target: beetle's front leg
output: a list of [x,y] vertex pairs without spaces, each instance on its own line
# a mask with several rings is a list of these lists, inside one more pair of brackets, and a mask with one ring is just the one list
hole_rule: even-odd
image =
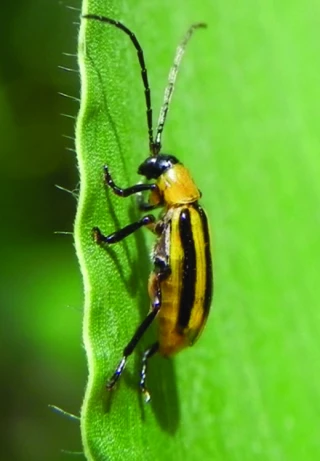
[[144,183],[140,183],[130,187],[123,189],[117,186],[114,182],[110,174],[109,169],[107,165],[105,165],[104,168],[104,180],[106,184],[110,187],[115,194],[121,197],[125,197],[145,191],[153,191],[157,189],[157,185],[153,183],[149,184]]

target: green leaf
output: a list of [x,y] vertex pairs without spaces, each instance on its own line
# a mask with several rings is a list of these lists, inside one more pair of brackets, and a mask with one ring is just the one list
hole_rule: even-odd
[[138,218],[134,200],[115,197],[103,184],[102,166],[107,163],[117,184],[126,187],[137,182],[136,168],[148,155],[144,98],[136,52],[127,36],[113,27],[91,21],[83,21],[80,34],[79,59],[82,78],[82,99],[77,131],[77,146],[81,185],[79,208],[75,228],[76,244],[85,286],[84,343],[88,359],[89,379],[82,411],[82,434],[85,453],[89,460],[240,460],[285,460],[318,459],[320,455],[318,427],[319,415],[319,260],[320,138],[318,125],[320,57],[318,39],[320,7],[313,2],[291,1],[271,2],[201,1],[152,2],[137,0],[134,4],[88,0],[83,9],[85,13],[103,14],[122,21],[136,33],[144,49],[151,85],[156,120],[175,47],[191,22],[208,21],[209,29],[197,32],[189,45],[179,74],[164,136],[164,151],[173,153],[189,168],[200,187],[213,232],[216,282],[214,305],[207,327],[197,345],[169,360],[156,357],[150,361],[148,383],[153,399],[148,406],[142,401],[137,387],[140,352],[154,339],[155,331],[150,331],[130,360],[116,390],[110,394],[105,389],[105,384],[121,356],[122,350],[148,311],[147,279],[150,268],[148,255],[153,237],[142,231],[106,251],[93,243],[91,228],[98,225],[106,235]]

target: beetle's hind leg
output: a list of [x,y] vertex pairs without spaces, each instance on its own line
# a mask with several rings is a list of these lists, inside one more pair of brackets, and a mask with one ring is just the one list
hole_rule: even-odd
[[150,325],[156,316],[158,312],[159,308],[155,307],[156,308],[152,309],[137,329],[132,338],[123,351],[123,356],[118,365],[114,373],[106,385],[108,390],[114,389],[113,388],[120,377],[125,367],[127,359],[132,353],[143,335]]
[[[154,312],[158,313],[161,308],[162,297],[161,290],[161,282],[167,278],[171,273],[170,266],[163,261],[155,261],[157,272],[152,275],[149,281],[150,287],[149,285],[150,294],[153,300],[151,313]],[[150,402],[150,394],[146,387],[147,364],[149,359],[159,350],[159,343],[158,341],[153,344],[143,353],[141,366],[140,379],[140,389],[144,397],[146,402]]]
[[[108,390],[112,390],[119,379],[125,367],[128,357],[132,354],[138,343],[157,315],[161,307],[161,287],[160,283],[163,277],[166,277],[167,273],[163,270],[155,274],[152,283],[153,298],[151,310],[136,330],[133,336],[123,351],[123,355],[115,371],[106,385]],[[150,399],[150,395],[145,386],[147,366],[147,360],[156,353],[159,347],[159,343],[157,342],[147,349],[143,355],[140,384],[140,388],[145,397],[147,403]]]
[[141,391],[144,396],[146,402],[150,402],[150,394],[146,387],[146,385],[147,365],[149,359],[158,351],[159,347],[159,343],[157,342],[156,342],[147,349],[144,353],[142,359],[142,363],[140,377],[140,387]]

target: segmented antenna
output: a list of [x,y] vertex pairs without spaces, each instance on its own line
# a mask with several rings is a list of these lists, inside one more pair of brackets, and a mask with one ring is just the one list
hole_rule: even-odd
[[147,123],[149,144],[150,152],[154,153],[153,152],[154,141],[153,136],[153,122],[152,117],[151,94],[149,84],[147,71],[144,58],[144,54],[141,46],[137,38],[134,33],[129,30],[125,25],[118,21],[103,16],[92,14],[88,14],[83,16],[83,18],[90,19],[106,23],[113,25],[127,34],[131,40],[136,50],[141,70],[141,74],[144,87],[146,106]]
[[149,85],[148,76],[144,58],[144,54],[141,46],[135,34],[128,29],[125,25],[118,21],[103,16],[92,14],[83,15],[83,18],[95,20],[113,25],[127,34],[131,40],[136,50],[141,70],[141,74],[144,87],[146,106],[147,123],[150,155],[155,156],[161,151],[161,138],[165,123],[177,75],[185,49],[195,29],[208,27],[205,23],[196,23],[191,25],[180,44],[177,48],[173,64],[169,72],[168,83],[165,89],[163,103],[160,110],[155,139],[153,136],[153,125],[151,99],[151,91]]
[[208,26],[204,23],[196,23],[191,25],[181,42],[177,48],[173,64],[170,70],[168,79],[168,83],[165,89],[163,103],[160,112],[157,126],[156,135],[153,145],[153,152],[155,156],[160,152],[161,148],[161,138],[165,123],[169,106],[174,88],[174,86],[177,75],[185,49],[195,29],[201,28],[205,28]]

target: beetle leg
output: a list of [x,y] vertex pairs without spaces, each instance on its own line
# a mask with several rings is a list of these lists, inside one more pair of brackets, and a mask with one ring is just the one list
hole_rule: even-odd
[[138,192],[140,193],[137,193],[137,206],[139,210],[140,211],[144,212],[153,210],[162,206],[163,206],[163,202],[161,201],[159,201],[155,203],[150,203],[147,201],[145,201],[143,196],[142,192]]
[[166,266],[162,273],[161,274],[161,281],[166,280],[171,274],[171,267],[168,265],[166,265]]
[[106,386],[108,390],[112,389],[118,380],[122,373],[124,369],[126,364],[127,358],[131,355],[139,341],[152,322],[156,316],[158,312],[159,308],[155,308],[149,312],[149,313],[137,329],[132,338],[123,351],[123,356],[110,380],[107,382]]
[[[114,373],[108,382],[106,386],[108,390],[112,389],[121,375],[125,367],[128,358],[132,353],[145,332],[149,327],[158,313],[161,306],[161,287],[160,283],[166,275],[166,271],[164,270],[157,273],[155,281],[155,295],[152,304],[152,308],[146,317],[136,330],[132,338],[123,351],[123,356],[118,365]],[[146,369],[147,359],[156,352],[155,344],[144,353],[142,364],[143,366],[141,373],[140,387],[145,396],[146,401],[150,401],[150,396],[145,387]]]
[[153,183],[151,184],[140,183],[130,187],[123,189],[117,186],[114,182],[110,174],[108,166],[104,165],[104,178],[105,182],[113,191],[116,195],[123,197],[127,197],[131,195],[139,193],[143,191],[152,191],[156,189],[157,189],[157,185]]
[[145,226],[153,230],[156,219],[153,215],[146,215],[138,221],[130,224],[119,230],[107,236],[103,235],[98,227],[93,228],[93,235],[95,240],[98,244],[102,243],[113,244],[119,242],[139,229]]
[[161,306],[161,300],[162,296],[161,291],[161,282],[168,278],[171,273],[171,269],[169,265],[164,261],[157,258],[154,262],[155,264],[155,271],[151,275],[149,281],[149,294],[152,300],[152,304],[151,308],[160,310]]
[[150,402],[150,394],[147,389],[145,384],[146,380],[147,368],[147,363],[150,358],[158,351],[159,347],[159,343],[157,342],[156,342],[147,349],[145,351],[142,358],[142,364],[140,376],[141,376],[140,383],[140,387],[141,391],[144,396],[146,402]]
[[[167,278],[171,273],[171,269],[169,265],[164,263],[162,260],[161,263],[156,263],[156,267],[158,271],[154,276],[153,283],[154,296],[152,304],[152,309],[157,312],[161,309],[161,282]],[[142,357],[142,363],[140,375],[140,389],[144,397],[146,402],[150,402],[150,394],[146,387],[147,363],[150,358],[158,351],[159,347],[159,342],[156,342],[148,348],[144,353]]]
[[159,258],[156,258],[154,262],[156,270],[158,270],[157,275],[159,282],[166,280],[170,275],[171,273],[171,269],[169,264],[165,261]]
[[145,212],[146,211],[150,211],[155,209],[163,205],[161,204],[157,204],[153,205],[148,203],[149,202],[144,202],[143,200],[139,198],[138,201],[138,207],[139,211]]

